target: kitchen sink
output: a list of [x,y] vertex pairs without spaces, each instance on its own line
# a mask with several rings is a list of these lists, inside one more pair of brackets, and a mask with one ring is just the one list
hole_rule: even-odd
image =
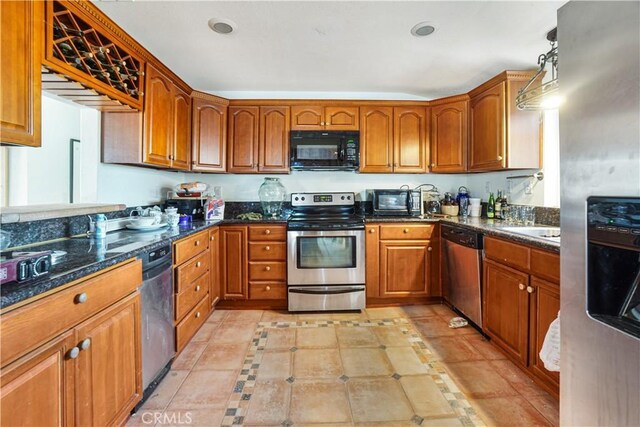
[[508,226],[506,227],[501,227],[502,230],[533,237],[547,239],[558,242],[560,241],[560,227],[530,226]]

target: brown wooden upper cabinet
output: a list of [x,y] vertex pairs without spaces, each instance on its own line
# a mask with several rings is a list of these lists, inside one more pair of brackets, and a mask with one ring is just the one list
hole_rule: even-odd
[[37,147],[41,146],[41,64],[43,53],[44,3],[36,1],[1,1],[0,6],[0,20],[3,35],[0,40],[1,62],[0,85],[2,92],[0,114],[0,143]]
[[284,106],[230,106],[229,111],[228,152],[228,172],[239,173],[256,173],[260,172],[281,173],[289,173],[289,147],[290,107]]
[[470,92],[471,138],[469,148],[469,171],[487,171],[509,169],[540,168],[540,148],[541,144],[540,131],[540,113],[533,111],[519,111],[515,105],[515,100],[518,90],[527,83],[534,73],[527,72],[516,72],[506,71]]
[[291,130],[359,130],[359,108],[356,106],[310,106],[291,106]]
[[191,124],[191,98],[187,93],[177,86],[165,75],[151,65],[147,64],[146,92],[144,110],[144,128],[143,163],[153,165],[185,170],[189,170],[191,140],[190,136]]
[[428,172],[427,163],[428,154],[427,133],[427,117],[426,108],[417,106],[397,107],[375,106],[361,106],[360,111],[360,172],[383,173],[387,172],[410,173],[424,173]]
[[431,130],[430,149],[431,161],[430,168],[432,172],[441,172],[445,173],[462,172],[467,171],[467,153],[469,128],[468,123],[469,102],[468,95],[447,100],[437,101],[436,105],[431,105]]
[[192,92],[192,170],[202,172],[226,172],[227,106],[227,101],[214,96],[199,92]]

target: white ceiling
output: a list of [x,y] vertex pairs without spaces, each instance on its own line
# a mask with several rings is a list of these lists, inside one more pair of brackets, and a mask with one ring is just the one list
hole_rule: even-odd
[[[506,69],[535,69],[538,55],[548,50],[549,45],[545,38],[546,32],[556,26],[556,11],[565,2],[537,1],[498,2],[468,1],[404,1],[382,2],[355,1],[345,2],[317,1],[97,1],[96,5],[193,87],[231,98],[325,98],[430,99],[465,92]],[[206,22],[212,17],[230,20],[237,25],[231,35],[220,35],[210,30]],[[420,39],[411,35],[410,30],[415,24],[426,20],[437,29],[432,35]]]

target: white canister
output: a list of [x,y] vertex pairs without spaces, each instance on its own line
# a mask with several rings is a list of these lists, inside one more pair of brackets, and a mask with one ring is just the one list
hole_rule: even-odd
[[481,198],[470,198],[470,206],[480,206],[481,202]]
[[473,205],[469,207],[469,212],[471,217],[480,217],[481,215],[481,206],[479,205]]

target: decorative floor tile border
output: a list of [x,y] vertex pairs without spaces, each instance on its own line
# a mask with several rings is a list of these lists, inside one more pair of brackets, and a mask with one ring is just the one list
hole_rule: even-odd
[[[403,318],[374,320],[318,320],[287,322],[282,321],[264,322],[258,323],[256,330],[231,396],[222,421],[221,427],[239,427],[243,426],[255,385],[270,329],[301,328],[317,328],[341,326],[353,327],[403,326],[399,330],[408,336],[408,341],[422,363],[428,368],[428,372],[451,407],[457,415],[457,419],[466,427],[485,427],[484,423],[472,407],[467,399],[447,373],[441,363],[433,358],[422,337],[413,327],[409,319]],[[425,419],[416,414],[411,420],[416,425],[421,425]],[[294,424],[288,419],[282,422],[282,427],[288,427]],[[344,375],[339,378],[345,383],[350,378]],[[285,380],[292,384],[296,379],[291,377]],[[398,381],[402,376],[396,373],[393,377]],[[289,351],[296,351],[298,348],[292,347]]]

